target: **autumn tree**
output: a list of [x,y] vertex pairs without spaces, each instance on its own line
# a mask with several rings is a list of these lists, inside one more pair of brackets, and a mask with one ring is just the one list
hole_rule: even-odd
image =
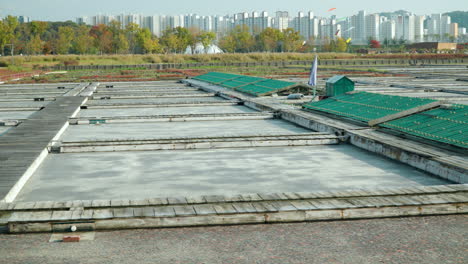
[[369,44],[370,48],[379,48],[381,47],[381,43],[379,41],[375,40],[371,39],[373,40],[370,40]]
[[[132,34],[137,33],[132,31],[137,28],[136,24],[132,24],[124,30],[121,23],[119,21],[113,20],[109,23],[108,27],[109,31],[112,33],[112,49],[114,53],[119,53],[119,54],[128,52],[130,48],[130,44],[128,38],[128,36],[132,37],[132,40],[134,40],[134,36],[132,36]],[[132,45],[132,51],[135,47],[135,45]]]
[[345,40],[342,38],[338,38],[336,42],[336,46],[335,51],[338,52],[346,52],[347,48],[347,45],[346,40]]
[[113,37],[107,26],[103,24],[99,24],[99,25],[92,27],[90,31],[90,35],[94,38],[94,44],[97,49],[102,53],[108,53],[106,54],[112,53],[112,43]]

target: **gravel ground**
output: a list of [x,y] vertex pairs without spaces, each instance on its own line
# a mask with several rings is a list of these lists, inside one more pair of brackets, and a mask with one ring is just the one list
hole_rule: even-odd
[[142,230],[128,230],[96,233],[95,241],[83,241],[79,243],[48,243],[51,234],[0,235],[0,263],[432,263],[467,263],[468,215],[387,219],[266,225],[252,225]]

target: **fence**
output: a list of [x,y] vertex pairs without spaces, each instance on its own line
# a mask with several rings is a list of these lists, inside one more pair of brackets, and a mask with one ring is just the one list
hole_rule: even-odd
[[[166,69],[184,69],[200,67],[244,67],[267,66],[274,66],[281,67],[295,65],[301,65],[308,66],[312,64],[312,61],[276,61],[272,62],[238,62],[234,63],[230,62],[208,63],[171,63],[124,65],[84,65],[68,66],[56,65],[58,66],[44,68],[44,70],[72,70],[105,69],[122,69],[139,68],[163,70]],[[461,64],[468,63],[468,58],[458,58],[456,59],[384,59],[362,60],[357,59],[343,60],[320,60],[318,64],[326,66],[362,66],[385,65],[434,65],[457,64]]]

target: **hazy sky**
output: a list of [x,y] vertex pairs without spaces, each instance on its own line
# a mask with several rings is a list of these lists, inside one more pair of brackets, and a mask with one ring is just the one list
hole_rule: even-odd
[[15,15],[24,15],[39,20],[73,20],[77,17],[101,14],[140,13],[145,15],[162,14],[172,15],[194,13],[202,15],[232,14],[244,11],[267,11],[272,13],[279,10],[283,10],[292,12],[312,10],[317,16],[327,16],[333,14],[326,11],[331,8],[338,8],[332,12],[339,17],[352,15],[363,9],[369,12],[392,11],[403,9],[419,14],[439,13],[459,10],[468,11],[468,0],[389,0],[324,0],[320,1],[312,0],[232,0],[225,1],[221,0],[0,0],[0,17],[10,14]]

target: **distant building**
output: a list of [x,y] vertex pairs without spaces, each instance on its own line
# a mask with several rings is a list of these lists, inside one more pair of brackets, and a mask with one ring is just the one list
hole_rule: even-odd
[[366,17],[366,39],[370,39],[379,40],[380,38],[380,18],[378,14],[371,14],[367,16]]
[[423,42],[425,33],[424,32],[424,28],[425,16],[415,16],[414,27],[414,41],[417,42]]
[[416,43],[408,45],[407,44],[407,48],[411,49],[422,50],[435,50],[439,51],[448,50],[456,50],[458,44],[454,43],[432,42],[422,42],[420,43]]
[[450,26],[450,36],[454,37],[455,39],[458,38],[459,31],[458,24],[459,23],[451,23]]
[[277,11],[276,14],[274,22],[274,26],[275,28],[281,30],[279,31],[283,31],[289,27],[289,22],[290,18],[289,17],[289,13],[285,11]]
[[381,26],[380,38],[382,41],[386,40],[391,41],[389,40],[394,40],[396,37],[396,24],[395,20],[387,20],[383,22],[382,21]]
[[[433,14],[429,16],[412,14],[408,12],[402,13],[395,13],[389,16],[381,16],[377,14],[367,14],[365,10],[362,10],[350,17],[338,18],[334,15],[327,17],[316,17],[312,11],[306,12],[298,12],[296,16],[291,16],[287,11],[277,11],[273,18],[266,12],[243,12],[232,15],[218,16],[201,16],[196,14],[178,15],[162,15],[144,16],[137,14],[126,15],[122,14],[114,16],[102,15],[77,18],[77,23],[91,25],[104,24],[108,25],[112,21],[119,21],[124,28],[130,23],[135,23],[141,27],[150,29],[153,35],[160,36],[164,30],[182,27],[195,30],[215,32],[218,39],[226,35],[236,26],[248,26],[251,33],[256,34],[270,27],[283,31],[290,27],[298,31],[304,40],[317,39],[320,44],[320,40],[341,37],[347,39],[352,38],[353,44],[366,45],[371,38],[380,41],[389,40],[396,40],[409,43],[416,43],[426,41],[441,42],[456,39],[462,41],[467,38],[465,29],[459,28],[457,23],[452,23],[450,16],[439,14]],[[26,22],[30,18],[24,17],[22,21]]]
[[26,16],[19,16],[18,18],[18,22],[21,23],[27,23],[31,22],[31,21],[30,17]]

